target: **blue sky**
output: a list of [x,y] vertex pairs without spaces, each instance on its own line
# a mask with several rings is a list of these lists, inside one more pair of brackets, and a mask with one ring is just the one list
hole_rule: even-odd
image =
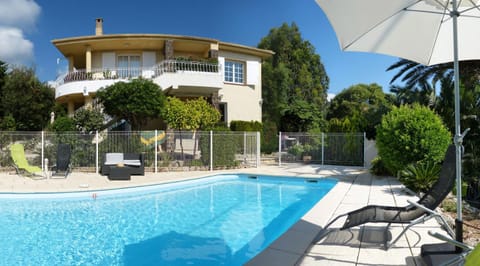
[[383,87],[384,91],[389,92],[389,82],[395,72],[386,72],[386,68],[395,62],[397,58],[387,56],[364,53],[346,52],[341,51],[332,28],[322,11],[314,0],[243,0],[239,1],[217,0],[138,0],[132,1],[90,0],[0,0],[0,60],[35,67],[38,77],[43,81],[54,80],[62,67],[63,58],[57,66],[57,58],[63,57],[50,42],[54,39],[94,34],[95,18],[100,17],[104,18],[104,34],[115,33],[151,33],[184,35],[206,37],[251,46],[257,46],[261,39],[266,36],[271,28],[278,27],[285,22],[289,24],[295,22],[300,29],[303,39],[311,42],[320,56],[330,79],[329,93],[335,94],[352,85],[360,83],[377,83]]

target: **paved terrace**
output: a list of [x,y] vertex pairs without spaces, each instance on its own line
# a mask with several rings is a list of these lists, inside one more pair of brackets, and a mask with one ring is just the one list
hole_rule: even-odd
[[[382,178],[374,177],[365,170],[361,168],[312,165],[290,164],[281,167],[275,166],[263,166],[259,168],[243,169],[232,171],[220,171],[147,173],[143,176],[132,176],[132,181],[109,181],[106,177],[96,174],[75,172],[70,174],[67,179],[53,179],[33,180],[29,178],[21,177],[13,173],[0,173],[0,192],[40,192],[85,191],[136,186],[183,180],[220,173],[242,172],[246,173],[296,176],[300,177],[319,178],[327,176],[333,176],[339,179],[339,183],[295,225],[263,252],[249,262],[248,265],[407,265],[422,265],[421,259],[418,258],[421,244],[440,242],[427,234],[428,230],[442,232],[435,220],[430,220],[427,224],[417,225],[398,241],[396,245],[387,251],[383,250],[383,225],[370,224],[350,230],[331,233],[327,237],[316,243],[312,242],[325,224],[333,217],[368,204],[392,205],[403,206],[407,204],[406,199],[416,200],[416,198],[406,195],[401,184],[393,178]],[[402,225],[392,225],[390,231],[393,238],[401,231]],[[344,221],[339,221],[330,228],[339,227]]]

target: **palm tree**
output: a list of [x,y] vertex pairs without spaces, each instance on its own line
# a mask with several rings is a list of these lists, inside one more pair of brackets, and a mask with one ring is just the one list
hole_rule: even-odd
[[[453,63],[446,63],[429,66],[422,65],[422,64],[405,59],[400,59],[388,68],[387,71],[398,70],[398,73],[394,76],[390,82],[391,84],[400,79],[401,82],[405,82],[406,87],[413,88],[418,85],[423,86],[422,84],[428,84],[430,80],[434,84],[443,79],[451,72],[453,72]],[[480,60],[460,61],[460,77],[462,82],[466,88],[471,88],[479,83],[480,73]]]
[[387,71],[398,70],[398,73],[394,76],[390,82],[391,84],[400,79],[400,81],[405,82],[405,87],[410,88],[415,88],[417,85],[424,86],[424,84],[428,84],[430,80],[434,81],[434,85],[446,72],[453,72],[453,66],[451,63],[447,63],[430,66],[426,66],[419,63],[415,62],[405,59],[400,59],[388,68],[387,67]]
[[436,90],[434,84],[427,83],[423,83],[413,88],[407,86],[393,85],[391,86],[390,91],[395,94],[395,104],[398,106],[404,104],[408,104],[419,103],[423,105],[427,106],[431,108],[434,108],[436,104]]

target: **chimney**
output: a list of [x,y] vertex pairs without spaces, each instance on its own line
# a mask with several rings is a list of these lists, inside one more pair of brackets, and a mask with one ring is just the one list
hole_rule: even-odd
[[95,34],[96,36],[103,35],[103,18],[98,18],[96,19],[96,23]]

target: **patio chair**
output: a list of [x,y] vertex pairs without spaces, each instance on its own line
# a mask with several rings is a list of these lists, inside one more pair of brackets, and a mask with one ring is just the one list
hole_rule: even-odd
[[26,158],[23,145],[19,143],[15,143],[10,146],[10,154],[17,174],[19,175],[33,177],[40,177],[44,178],[43,172],[41,168],[36,166],[31,166],[28,162]]
[[[442,224],[445,230],[452,236],[455,235],[442,216],[434,211],[453,188],[455,183],[455,172],[456,168],[455,161],[455,145],[450,145],[447,150],[438,180],[432,186],[417,202],[408,201],[409,205],[403,207],[389,206],[369,205],[359,209],[338,216],[328,223],[315,239],[314,242],[317,242],[330,233],[337,230],[344,230],[368,223],[387,223],[384,233],[384,243],[387,250],[398,241],[403,234],[414,225],[420,224],[432,218],[436,218],[438,222]],[[388,244],[388,235],[390,224],[408,224],[398,236]],[[346,216],[347,217],[345,222],[341,228],[335,229],[329,229],[330,226],[339,219]]]
[[52,175],[53,176],[62,176],[66,178],[67,176],[71,171],[71,166],[70,162],[71,154],[71,148],[69,144],[58,144],[57,149],[56,164],[51,167]]

